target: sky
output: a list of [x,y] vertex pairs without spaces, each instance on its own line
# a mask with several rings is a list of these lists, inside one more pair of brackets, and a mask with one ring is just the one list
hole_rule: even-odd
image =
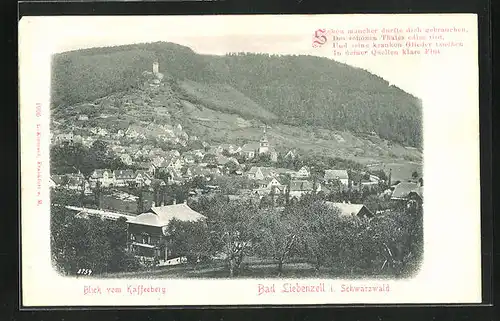
[[[44,22],[37,25],[36,33],[45,38],[44,44],[53,53],[85,48],[162,41],[172,42],[190,47],[197,53],[223,55],[229,52],[253,52],[283,54],[301,54],[318,56],[334,59],[332,46],[312,48],[312,34],[319,28],[337,29],[346,28],[386,28],[415,26],[417,21],[422,26],[422,18],[414,15],[361,15],[270,15],[252,16],[248,15],[174,16],[87,16],[39,17]],[[357,67],[362,68],[383,78],[392,84],[422,99],[425,87],[422,65],[426,57],[403,57],[379,56],[375,57],[344,56],[335,58],[335,60]],[[443,17],[435,17],[434,21],[447,22]],[[429,26],[434,26],[435,22],[428,22]]]

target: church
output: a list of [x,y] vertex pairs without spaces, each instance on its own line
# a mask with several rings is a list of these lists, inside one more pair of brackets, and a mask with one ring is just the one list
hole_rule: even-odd
[[277,153],[274,148],[270,147],[269,142],[266,131],[267,126],[264,126],[263,133],[259,143],[258,154],[261,155],[266,155],[266,154],[270,156],[271,161],[276,162],[277,160]]
[[259,142],[248,143],[242,146],[241,150],[241,154],[248,160],[252,159],[259,155],[269,155],[271,162],[277,162],[277,157],[278,155],[274,148],[270,146],[269,139],[268,141],[266,130],[266,126],[264,126],[263,134]]

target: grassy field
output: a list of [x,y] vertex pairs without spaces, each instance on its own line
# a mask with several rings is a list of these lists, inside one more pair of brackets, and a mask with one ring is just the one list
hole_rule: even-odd
[[387,172],[392,168],[392,181],[406,181],[412,177],[412,174],[415,170],[421,176],[423,173],[423,167],[422,163],[406,161],[392,162],[380,164],[377,164],[373,166],[369,166],[370,169],[382,169]]
[[[360,278],[364,278],[368,276],[376,276],[380,278],[391,277],[378,274],[375,270],[370,272],[362,271],[357,271],[343,272],[330,268],[321,267],[318,271],[310,263],[298,262],[285,263],[281,275],[278,274],[277,264],[271,260],[254,259],[250,258],[243,263],[241,271],[234,277],[242,279],[263,278],[319,278],[336,279],[349,278],[353,279]],[[141,271],[108,274],[97,276],[100,278],[127,278],[132,279],[136,278],[147,279],[151,278],[158,279],[172,278],[176,279],[180,278],[211,279],[222,279],[229,278],[229,271],[222,261],[200,264],[196,267],[189,265],[181,265],[165,267],[159,267]]]

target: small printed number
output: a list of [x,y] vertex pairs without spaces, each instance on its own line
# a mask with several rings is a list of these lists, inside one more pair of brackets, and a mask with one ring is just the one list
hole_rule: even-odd
[[92,270],[88,269],[78,269],[77,274],[80,275],[90,275],[92,274]]

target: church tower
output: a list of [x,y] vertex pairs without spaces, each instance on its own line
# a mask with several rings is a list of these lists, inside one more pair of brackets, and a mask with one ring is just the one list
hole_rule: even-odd
[[259,149],[259,154],[269,153],[269,142],[267,138],[266,131],[266,127],[264,127],[263,134],[263,135],[260,140]]

